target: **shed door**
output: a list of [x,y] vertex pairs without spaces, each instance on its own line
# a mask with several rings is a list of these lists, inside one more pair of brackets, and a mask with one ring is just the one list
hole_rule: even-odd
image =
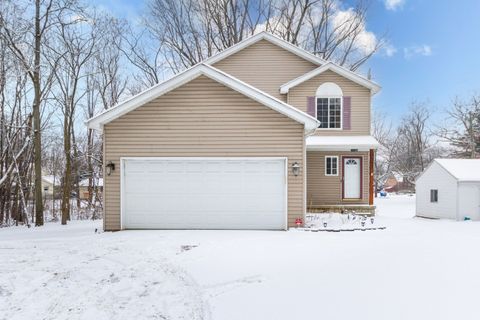
[[275,158],[137,158],[135,159],[123,159],[122,172],[122,227],[128,229],[286,229],[286,176],[285,159]]
[[[458,217],[461,221],[467,217],[473,220],[480,220],[480,185],[473,183],[459,183],[459,198],[458,205],[459,215]],[[440,193],[439,197],[443,196]]]

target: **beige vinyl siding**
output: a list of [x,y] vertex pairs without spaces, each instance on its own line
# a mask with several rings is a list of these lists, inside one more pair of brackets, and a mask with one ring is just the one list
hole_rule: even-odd
[[332,82],[337,84],[343,90],[343,96],[351,96],[351,130],[330,130],[320,129],[316,131],[316,135],[370,135],[370,117],[371,99],[370,90],[346,78],[329,70],[297,86],[290,89],[288,95],[288,103],[293,106],[305,112],[307,111],[307,96],[315,96],[316,91],[320,85],[326,82]]
[[[104,153],[104,162],[113,161],[117,167],[111,176],[106,176],[104,189],[105,199],[105,230],[118,230],[120,226],[120,157],[207,157],[211,156],[232,157],[288,157],[288,166],[296,161],[303,165],[304,132],[303,125],[206,77],[202,76],[146,104],[106,125],[104,129],[105,148]],[[288,218],[289,226],[293,226],[296,217],[303,217],[304,209],[304,180],[303,173],[295,178],[288,169]]]
[[261,40],[256,43],[214,64],[213,66],[283,101],[286,101],[286,95],[279,93],[280,86],[314,69],[318,66],[288,51],[265,40]]
[[[341,152],[319,151],[307,151],[307,206],[350,204],[368,204],[369,188],[369,152]],[[342,156],[362,156],[362,189],[363,197],[360,201],[346,200],[342,200]],[[325,156],[339,156],[339,172],[338,176],[325,176]]]

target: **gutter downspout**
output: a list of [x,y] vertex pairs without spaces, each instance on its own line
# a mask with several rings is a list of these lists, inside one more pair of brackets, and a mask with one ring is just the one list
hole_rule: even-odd
[[306,220],[307,208],[307,203],[308,199],[307,194],[307,148],[306,141],[307,137],[314,135],[316,128],[314,129],[308,130],[304,130],[303,145],[303,164],[304,168],[303,173],[304,173],[303,182],[303,222],[304,224]]

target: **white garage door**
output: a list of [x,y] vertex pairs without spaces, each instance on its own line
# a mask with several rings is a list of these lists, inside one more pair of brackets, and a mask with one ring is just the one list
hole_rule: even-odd
[[126,229],[286,229],[286,160],[282,158],[140,158],[130,159],[122,159],[122,226]]

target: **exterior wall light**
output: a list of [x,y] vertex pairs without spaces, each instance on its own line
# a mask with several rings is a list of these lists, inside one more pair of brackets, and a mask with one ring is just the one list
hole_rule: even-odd
[[115,164],[111,161],[110,161],[106,164],[105,169],[106,167],[106,172],[107,176],[110,176],[113,170],[114,172],[115,168]]
[[300,173],[300,164],[298,162],[294,162],[292,165],[292,172],[294,176],[298,176]]

